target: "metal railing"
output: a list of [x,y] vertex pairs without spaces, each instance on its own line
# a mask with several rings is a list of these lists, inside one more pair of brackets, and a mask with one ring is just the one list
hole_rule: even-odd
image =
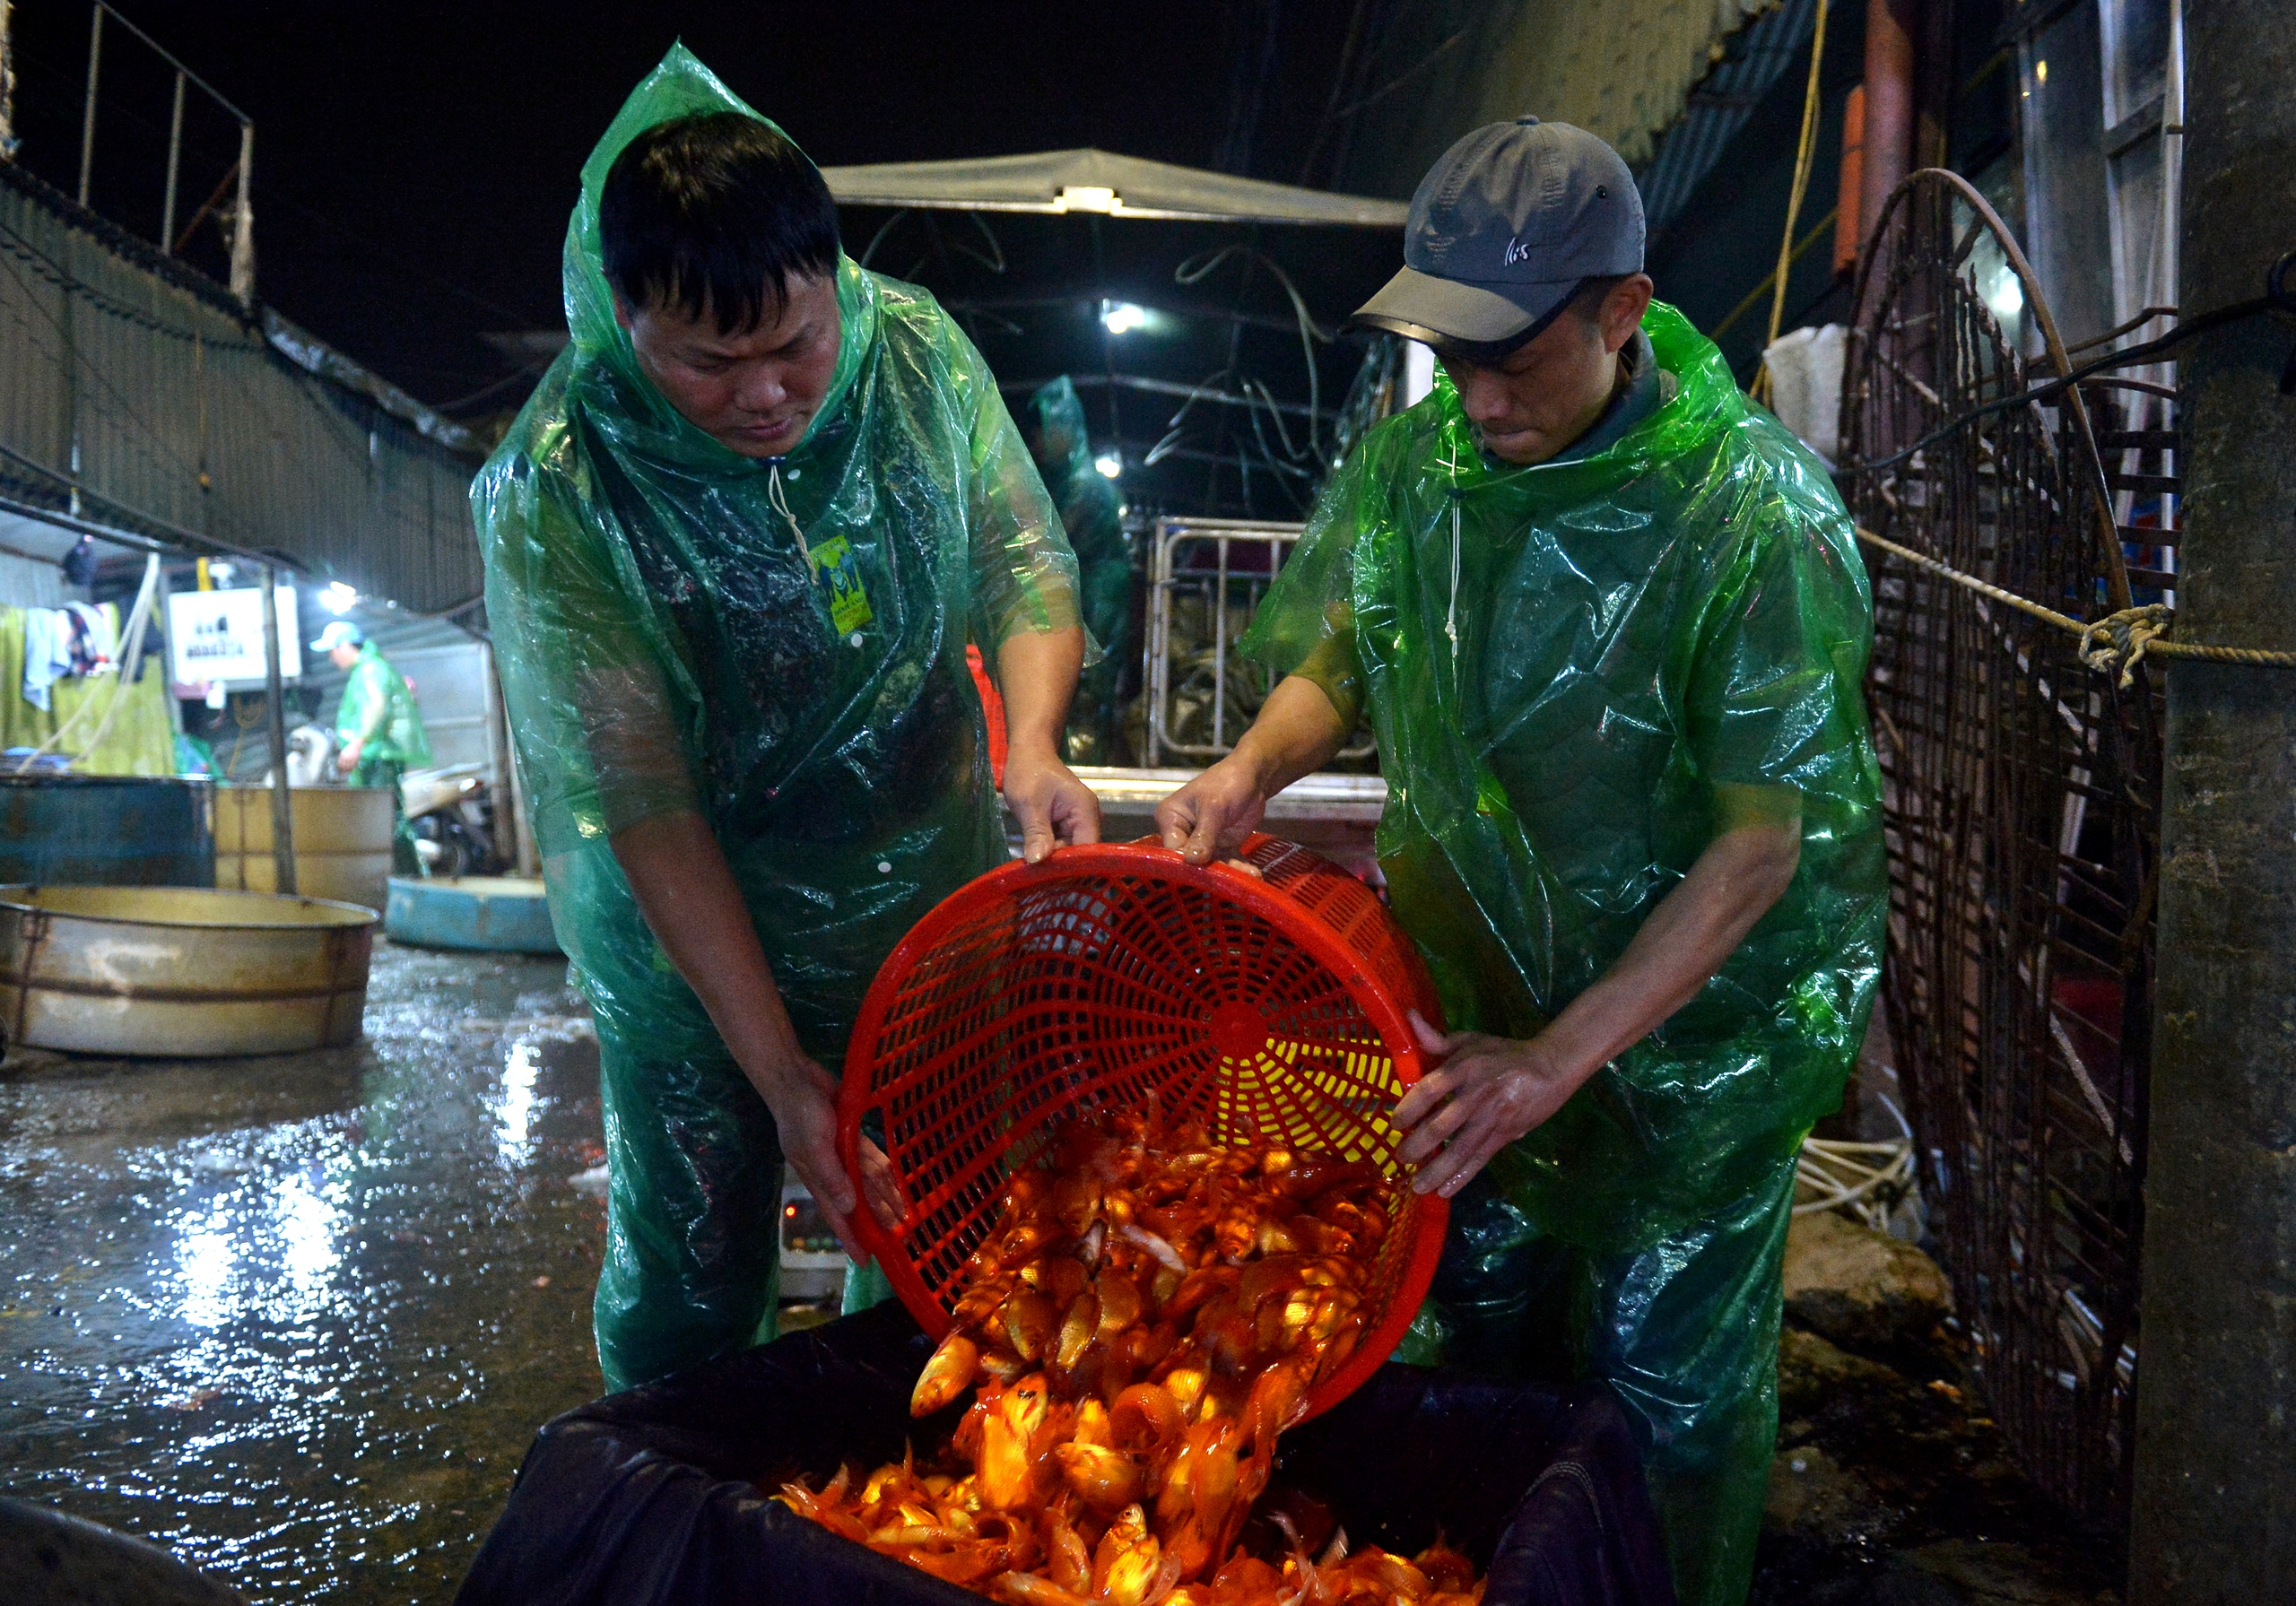
[[[165,255],[176,255],[208,214],[227,215],[230,230],[229,283],[231,293],[243,303],[253,304],[255,267],[251,190],[253,123],[248,116],[104,0],[92,4],[76,200],[82,207],[91,206],[99,98],[108,17],[173,70],[173,94],[159,247]],[[176,227],[181,166],[187,87],[196,87],[239,124],[239,143],[238,160],[179,232]],[[6,113],[4,78],[0,76],[0,135],[4,135]],[[0,2],[0,38],[4,38],[6,4]],[[227,214],[221,210],[226,191],[236,191]]]
[[[1151,552],[1146,666],[1148,705],[1146,762],[1152,767],[1178,760],[1209,762],[1231,752],[1271,688],[1268,675],[1231,650],[1304,528],[1301,525],[1166,517],[1156,521]],[[1377,750],[1359,731],[1360,739],[1335,756],[1344,760],[1368,758]]]

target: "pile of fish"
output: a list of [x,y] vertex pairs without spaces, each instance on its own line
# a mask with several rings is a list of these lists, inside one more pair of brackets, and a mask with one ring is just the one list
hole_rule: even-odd
[[1067,1124],[1040,1166],[1009,1178],[996,1224],[962,1269],[953,1324],[918,1378],[911,1414],[925,1418],[978,1390],[944,1450],[920,1466],[915,1455],[863,1476],[846,1467],[821,1490],[791,1482],[778,1497],[822,1526],[946,1580],[1020,1606],[1346,1606],[1352,1603],[1474,1606],[1483,1591],[1466,1558],[1439,1544],[1409,1559],[1369,1546],[1350,1552],[1344,1532],[1309,1540],[1288,1510],[1263,1511],[1251,1544],[1245,1528],[1270,1480],[1277,1437],[1302,1418],[1310,1389],[1352,1354],[1370,1318],[1365,1284],[1395,1211],[1394,1185],[1370,1166],[1272,1146],[1220,1146],[1192,1124],[1163,1132],[1152,1112]]

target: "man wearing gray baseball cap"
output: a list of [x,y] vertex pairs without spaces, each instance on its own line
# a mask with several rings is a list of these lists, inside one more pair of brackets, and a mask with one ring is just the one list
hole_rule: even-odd
[[1870,595],[1848,519],[1820,462],[1739,390],[1716,347],[1651,292],[1639,194],[1617,154],[1584,130],[1531,118],[1474,130],[1436,163],[1413,196],[1402,271],[1357,314],[1361,323],[1433,346],[1443,369],[1431,395],[1370,430],[1335,474],[1241,648],[1281,678],[1235,751],[1159,809],[1165,842],[1201,863],[1258,822],[1270,795],[1325,763],[1367,719],[1390,788],[1377,839],[1392,907],[1431,965],[1450,1029],[1415,1025],[1433,1070],[1396,1107],[1416,1188],[1452,1200],[1451,1232],[1415,1354],[1494,1370],[1563,1369],[1609,1382],[1637,1426],[1681,1601],[1726,1606],[1745,1597],[1776,1434],[1780,1264],[1802,1136],[1839,1103],[1870,1012],[1887,900],[1876,772],[1861,689],[1872,637]]

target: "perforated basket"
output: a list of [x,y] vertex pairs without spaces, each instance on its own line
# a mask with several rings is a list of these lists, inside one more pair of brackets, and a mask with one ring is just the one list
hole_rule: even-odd
[[[936,1337],[947,1332],[961,1267],[993,1223],[1002,1179],[1041,1154],[1061,1118],[1078,1109],[1142,1107],[1152,1091],[1167,1122],[1195,1118],[1223,1142],[1272,1142],[1399,1170],[1387,1114],[1422,1068],[1405,1010],[1441,1025],[1434,987],[1415,949],[1369,889],[1303,847],[1260,834],[1241,849],[1259,877],[1227,864],[1198,868],[1152,842],[1062,848],[1039,865],[1011,864],[977,879],[930,912],[888,958],[870,989],[851,1038],[840,1099],[840,1146],[851,1170],[865,1119],[877,1125],[910,1212],[898,1236],[858,1211],[855,1226],[908,1309]],[[1311,1412],[1328,1408],[1366,1379],[1401,1340],[1432,1277],[1448,1211],[1444,1202],[1401,1189],[1370,1284],[1364,1341],[1309,1396]]]

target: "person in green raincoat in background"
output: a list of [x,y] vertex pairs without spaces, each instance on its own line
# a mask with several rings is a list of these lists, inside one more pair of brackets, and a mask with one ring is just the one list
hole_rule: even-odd
[[1132,557],[1120,519],[1120,502],[1116,485],[1094,464],[1083,407],[1072,379],[1065,375],[1039,388],[1029,400],[1022,429],[1032,456],[1059,510],[1063,525],[1080,565],[1083,622],[1104,650],[1101,661],[1083,673],[1067,728],[1067,755],[1072,763],[1119,764],[1127,760],[1119,699],[1126,669],[1137,661],[1139,647],[1134,623]]
[[349,786],[388,788],[392,799],[394,872],[404,876],[420,872],[413,833],[404,813],[402,785],[406,769],[430,765],[433,757],[410,685],[357,625],[341,619],[329,623],[309,646],[348,675],[336,714],[337,766]]
[[1650,294],[1639,200],[1624,163],[1591,134],[1529,118],[1473,132],[1436,164],[1413,198],[1403,270],[1357,317],[1435,347],[1444,369],[1430,396],[1372,430],[1335,474],[1240,647],[1284,676],[1239,747],[1159,810],[1165,841],[1202,862],[1257,821],[1271,794],[1326,760],[1366,713],[1390,789],[1377,842],[1394,912],[1431,960],[1450,1031],[1415,1026],[1436,1068],[1396,1107],[1416,1187],[1454,1202],[1444,1259],[1406,1356],[1518,1372],[1559,1367],[1609,1383],[1634,1422],[1685,1606],[1725,1606],[1746,1596],[1775,1440],[1781,1261],[1801,1138],[1838,1105],[1872,1007],[1887,901],[1877,776],[1861,690],[1871,642],[1871,596],[1848,518],[1817,459],[1738,391],[1717,348]]
[[473,486],[493,639],[557,929],[596,1019],[610,1176],[608,1245],[594,1307],[602,1371],[622,1389],[773,1335],[783,1156],[857,1261],[857,1207],[892,1227],[900,1212],[882,1154],[865,1142],[860,1199],[834,1149],[836,1072],[862,998],[883,958],[935,902],[1007,856],[966,644],[977,639],[996,673],[1011,730],[1004,789],[1031,857],[1097,834],[1097,806],[1058,757],[1058,734],[1089,641],[1079,622],[1075,564],[1055,511],[983,360],[926,292],[860,269],[839,250],[833,202],[812,161],[680,47],[635,91],[586,164],[563,256],[570,343]]

